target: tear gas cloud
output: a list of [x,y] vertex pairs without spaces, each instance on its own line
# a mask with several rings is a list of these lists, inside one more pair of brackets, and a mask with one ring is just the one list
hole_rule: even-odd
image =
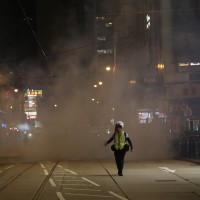
[[[2,150],[2,154],[12,156],[21,155],[24,159],[31,160],[52,159],[56,160],[63,159],[75,160],[82,159],[115,159],[109,145],[104,148],[104,143],[110,138],[115,126],[110,122],[113,118],[115,122],[120,120],[125,122],[125,130],[129,135],[133,143],[134,149],[133,153],[127,153],[126,160],[145,159],[163,159],[172,156],[170,149],[170,140],[169,135],[163,128],[163,124],[157,123],[139,125],[136,116],[136,111],[139,107],[132,96],[125,95],[125,86],[128,80],[128,74],[124,71],[116,68],[116,73],[120,74],[120,81],[114,81],[114,84],[111,84],[112,76],[108,78],[107,82],[109,87],[106,86],[106,81],[102,88],[93,88],[93,77],[90,76],[88,69],[83,69],[77,56],[72,60],[59,60],[55,63],[54,68],[60,65],[66,66],[65,70],[62,66],[60,73],[57,69],[57,74],[51,81],[50,87],[46,89],[52,94],[45,99],[45,90],[44,95],[45,100],[40,107],[39,114],[39,120],[41,120],[43,127],[41,131],[37,133],[33,133],[32,137],[26,144],[10,143]],[[90,100],[96,94],[100,99],[98,104]],[[100,94],[96,93],[96,90],[100,89]],[[115,79],[119,80],[117,74]],[[111,108],[115,108],[114,112]],[[107,131],[109,128],[110,134]],[[57,107],[54,106],[56,103]]]
[[[54,73],[54,77],[47,76],[42,76],[40,71],[35,72],[31,71],[31,77],[42,77],[37,79],[33,78],[26,81],[31,85],[45,84],[44,95],[42,102],[39,108],[39,119],[42,123],[43,127],[41,131],[33,133],[32,138],[24,144],[11,142],[6,144],[1,150],[2,155],[14,156],[19,155],[26,159],[31,160],[52,159],[56,160],[63,159],[75,160],[82,159],[115,159],[109,145],[104,148],[104,144],[110,137],[114,130],[114,125],[110,122],[113,118],[115,122],[121,119],[125,124],[125,129],[133,143],[133,152],[126,155],[126,160],[147,159],[160,159],[169,158],[173,156],[171,148],[169,133],[165,131],[162,123],[139,124],[137,120],[137,109],[143,108],[136,101],[128,84],[130,79],[130,72],[117,66],[117,62],[115,73],[105,74],[103,85],[96,88],[93,87],[99,77],[94,73],[96,61],[94,57],[88,66],[83,65],[84,59],[91,56],[89,47],[63,53],[50,59],[50,68],[46,67],[47,74],[50,74],[50,69]],[[66,40],[59,36],[51,46],[53,52],[59,51],[59,49],[63,49],[80,46],[81,39],[74,41]],[[133,74],[138,72],[132,70],[132,65],[134,61],[126,63],[126,69],[130,69]],[[144,58],[139,50],[137,55],[132,55],[134,59]],[[28,61],[24,61],[21,65],[26,66]],[[130,53],[123,51],[124,55]],[[28,64],[34,68],[34,64]],[[95,97],[95,101],[90,100]]]

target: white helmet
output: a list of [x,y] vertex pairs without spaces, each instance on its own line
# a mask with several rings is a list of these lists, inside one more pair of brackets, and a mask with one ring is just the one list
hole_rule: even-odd
[[115,125],[115,126],[119,125],[123,127],[122,128],[124,127],[124,123],[121,121],[117,121]]

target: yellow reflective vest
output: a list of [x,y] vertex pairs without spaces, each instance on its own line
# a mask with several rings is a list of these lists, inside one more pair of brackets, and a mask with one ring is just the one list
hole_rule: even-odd
[[114,145],[116,150],[122,150],[123,149],[125,144],[126,144],[125,132],[123,131],[119,132],[121,133],[117,133],[115,134]]

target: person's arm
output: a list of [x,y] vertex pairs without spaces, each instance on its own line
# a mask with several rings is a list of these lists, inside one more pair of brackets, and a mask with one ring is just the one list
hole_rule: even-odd
[[133,148],[132,141],[130,139],[127,133],[126,134],[126,139],[128,143],[130,145],[131,151]]
[[133,147],[133,146],[131,141],[129,137],[128,136],[127,140],[131,148],[132,151]]
[[114,135],[116,134],[113,134],[111,138],[105,143],[105,146],[110,143],[114,140]]

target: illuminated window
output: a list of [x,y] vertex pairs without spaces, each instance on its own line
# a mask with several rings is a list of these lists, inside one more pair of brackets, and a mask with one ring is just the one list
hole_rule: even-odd
[[112,22],[109,22],[105,24],[105,27],[109,28],[112,27]]
[[96,17],[96,20],[100,21],[104,21],[105,19],[106,18],[102,16],[100,17]]
[[98,52],[96,53],[101,54],[112,54],[113,53],[113,49],[101,49],[96,51]]
[[106,37],[104,36],[99,36],[98,35],[97,40],[102,41],[106,41]]
[[145,123],[151,123],[153,119],[153,113],[151,112],[139,112],[138,115],[138,119],[140,124],[145,124],[143,123],[147,124]]

